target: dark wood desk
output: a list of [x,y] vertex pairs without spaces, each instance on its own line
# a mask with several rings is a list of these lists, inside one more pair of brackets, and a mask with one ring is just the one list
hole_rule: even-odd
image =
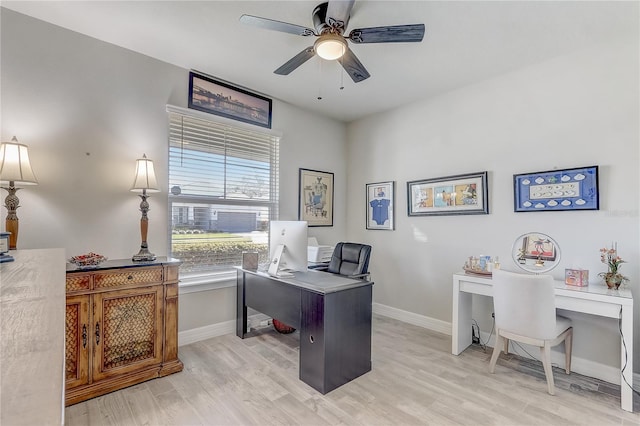
[[236,335],[244,339],[247,328],[247,306],[277,319],[300,330],[299,376],[301,380],[320,392],[325,394],[371,370],[371,348],[372,282],[353,279],[318,271],[295,272],[292,278],[272,277],[265,273],[237,269],[237,308]]

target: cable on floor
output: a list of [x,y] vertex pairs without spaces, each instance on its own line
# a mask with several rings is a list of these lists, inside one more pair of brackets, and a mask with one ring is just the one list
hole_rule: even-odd
[[483,350],[485,353],[486,351],[486,343],[488,343],[488,341],[484,343],[483,343],[481,338],[479,326],[476,320],[474,319],[472,319],[473,323],[471,327],[475,329],[478,337],[479,344]]

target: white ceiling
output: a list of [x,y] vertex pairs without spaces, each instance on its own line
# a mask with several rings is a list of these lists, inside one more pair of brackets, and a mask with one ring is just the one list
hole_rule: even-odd
[[313,42],[309,38],[252,27],[239,23],[241,14],[250,14],[313,28],[310,14],[321,0],[308,1],[43,1],[2,1],[3,7],[130,49],[184,68],[198,70],[249,89],[346,122],[377,112],[448,91],[597,43],[625,37],[638,37],[638,2],[476,1],[356,1],[347,30],[376,26],[422,23],[426,26],[425,39],[420,43],[350,45],[353,51],[371,74],[371,78],[355,85],[336,63],[312,59],[287,76],[275,75],[273,71]]

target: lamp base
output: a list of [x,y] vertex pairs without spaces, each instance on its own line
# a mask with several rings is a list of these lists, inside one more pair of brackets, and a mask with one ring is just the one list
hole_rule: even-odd
[[140,251],[132,257],[132,261],[152,261],[156,260],[156,255],[150,252],[149,252],[148,248],[144,247],[141,247]]
[[5,207],[7,210],[7,215],[5,225],[7,232],[10,232],[9,241],[9,250],[17,250],[17,243],[19,224],[19,220],[16,214],[16,211],[19,206],[19,199],[15,193],[21,188],[15,188],[15,184],[12,180],[7,187],[1,187],[9,193],[5,199]]

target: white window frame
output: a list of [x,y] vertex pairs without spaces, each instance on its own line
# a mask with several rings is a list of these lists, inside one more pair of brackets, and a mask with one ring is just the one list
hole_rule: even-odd
[[[258,129],[254,126],[244,123],[194,110],[179,107],[167,104],[166,109],[168,116],[168,130],[169,138],[167,148],[171,144],[169,126],[172,114],[210,122],[216,126],[225,126],[231,129],[241,129],[270,136],[275,139],[276,147],[276,157],[279,155],[278,146],[282,134],[278,131],[263,129]],[[184,294],[236,286],[236,272],[233,268],[225,271],[189,275],[180,277],[179,290],[180,294]],[[275,158],[270,166],[274,169],[271,177],[276,181],[271,183],[276,192],[268,203],[270,212],[270,220],[278,219],[279,199],[279,158]],[[169,217],[168,228],[168,245],[170,253],[172,249],[171,224],[173,219],[172,204],[177,200],[169,193],[168,202]],[[213,201],[213,198],[183,197],[179,201],[183,203],[209,201]],[[234,205],[234,200],[222,200],[216,199],[215,203]]]

